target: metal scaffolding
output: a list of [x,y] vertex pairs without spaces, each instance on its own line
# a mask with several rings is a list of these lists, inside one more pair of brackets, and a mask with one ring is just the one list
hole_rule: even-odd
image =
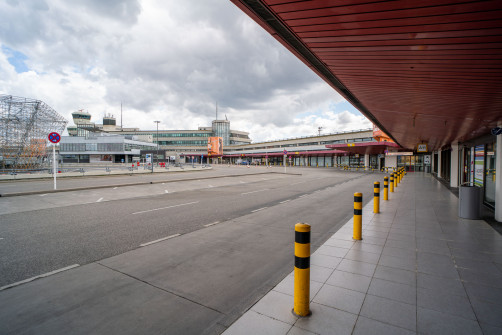
[[0,94],[0,168],[31,169],[43,168],[47,163],[47,152],[48,134],[51,132],[57,132],[61,134],[64,130],[68,122],[53,109],[42,101],[26,98]]

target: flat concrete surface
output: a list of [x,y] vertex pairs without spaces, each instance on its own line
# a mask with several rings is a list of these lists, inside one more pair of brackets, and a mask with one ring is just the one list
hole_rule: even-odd
[[300,318],[292,315],[294,278],[292,272],[249,310],[226,331],[224,335],[249,334],[465,334],[502,334],[502,237],[483,220],[467,220],[458,218],[458,199],[436,180],[429,175],[419,173],[407,175],[394,193],[390,193],[390,201],[381,201],[381,213],[373,215],[373,203],[367,204],[363,211],[363,241],[352,241],[353,224],[351,219],[311,256],[310,317]]

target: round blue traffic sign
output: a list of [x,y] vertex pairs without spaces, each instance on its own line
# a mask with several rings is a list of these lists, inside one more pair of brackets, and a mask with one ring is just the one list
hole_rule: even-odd
[[53,143],[57,143],[59,142],[61,138],[59,134],[56,132],[51,132],[48,136],[49,141]]

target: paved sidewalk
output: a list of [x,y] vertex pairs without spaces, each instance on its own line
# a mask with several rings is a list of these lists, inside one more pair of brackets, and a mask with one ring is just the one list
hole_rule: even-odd
[[293,306],[293,272],[267,294],[229,328],[225,331],[224,335],[247,334],[424,334],[502,334],[502,237],[483,220],[467,220],[458,218],[458,199],[430,175],[418,173],[407,175],[394,193],[390,193],[389,201],[381,201],[381,214],[373,214],[373,201],[363,209],[363,241],[352,241],[352,221],[348,222],[311,256],[311,282],[310,295],[312,316],[305,318],[298,318],[291,313]]

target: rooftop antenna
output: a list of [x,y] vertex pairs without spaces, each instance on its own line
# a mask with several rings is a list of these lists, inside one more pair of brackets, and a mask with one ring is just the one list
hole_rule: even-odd
[[321,136],[321,130],[324,128],[322,127],[318,127],[318,136]]

